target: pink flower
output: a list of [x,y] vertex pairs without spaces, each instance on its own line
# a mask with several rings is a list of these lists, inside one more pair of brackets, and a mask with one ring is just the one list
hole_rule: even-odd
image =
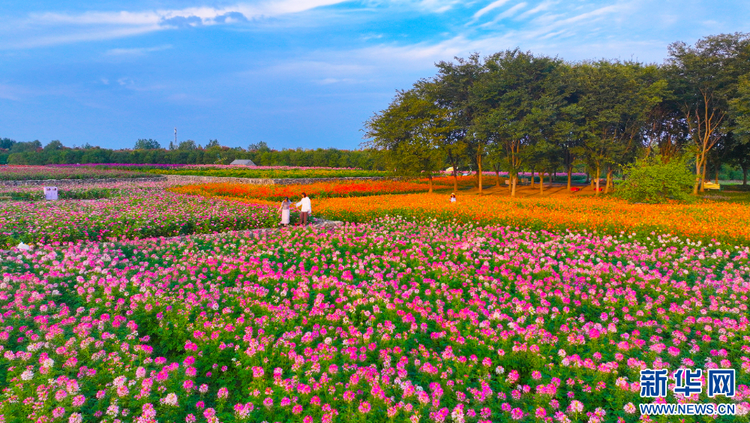
[[197,419],[195,415],[191,413],[192,414],[188,414],[185,419],[186,423],[195,423]]
[[52,414],[55,419],[59,418],[63,416],[65,412],[65,408],[61,407],[56,407],[52,412]]
[[267,408],[269,408],[273,406],[273,399],[270,397],[266,397],[263,401],[263,405]]
[[363,402],[361,402],[358,408],[359,412],[365,414],[369,413],[369,412],[371,409],[371,407],[369,403],[365,401]]
[[221,388],[220,388],[217,394],[217,397],[220,399],[225,399],[228,397],[229,393],[227,388],[223,387]]
[[570,411],[574,413],[579,413],[583,411],[584,409],[584,404],[577,400],[573,400],[569,406],[569,411]]
[[73,398],[72,405],[75,407],[79,407],[84,404],[84,403],[86,399],[84,395],[78,395]]

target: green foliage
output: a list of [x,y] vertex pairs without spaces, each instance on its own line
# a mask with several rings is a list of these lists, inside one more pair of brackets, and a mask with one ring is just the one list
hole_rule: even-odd
[[157,140],[152,139],[148,138],[150,139],[138,139],[136,143],[135,144],[134,149],[139,150],[139,149],[143,150],[147,150],[158,149],[161,147]]
[[368,131],[367,136],[372,139],[369,145],[383,153],[383,159],[396,174],[404,176],[431,175],[440,171],[445,160],[444,140],[454,128],[446,109],[437,105],[426,92],[417,87],[413,90],[400,92],[390,106],[367,122]]
[[[58,198],[72,200],[87,200],[108,198],[112,198],[121,196],[121,190],[109,188],[90,188],[86,189],[66,190],[62,189],[58,191]],[[21,191],[11,191],[0,194],[0,200],[21,201],[45,201],[44,193],[40,189],[32,191],[27,190]]]
[[189,151],[195,150],[199,148],[199,146],[192,140],[188,140],[180,142],[177,148],[178,150]]
[[688,168],[684,160],[675,159],[666,161],[660,156],[641,159],[630,165],[626,166],[624,173],[626,177],[625,181],[617,187],[617,195],[630,202],[651,203],[663,203],[670,200],[689,201],[693,199],[689,194],[694,182],[694,177]]

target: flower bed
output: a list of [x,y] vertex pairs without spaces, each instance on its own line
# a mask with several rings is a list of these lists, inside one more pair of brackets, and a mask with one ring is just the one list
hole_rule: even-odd
[[4,165],[0,167],[0,181],[27,180],[72,179],[112,179],[135,178],[146,178],[153,176],[147,173],[122,170],[82,167],[75,166],[71,167],[29,166]]
[[[424,422],[577,421],[636,422],[641,368],[737,368],[735,401],[740,414],[747,413],[750,377],[747,308],[750,249],[687,243],[674,238],[655,237],[646,243],[615,237],[577,233],[564,236],[503,228],[410,223],[396,218],[327,232],[291,231],[250,239],[237,233],[44,248],[0,257],[4,275],[0,290],[3,325],[0,329],[0,413],[9,422],[44,418],[67,422],[142,421]],[[689,401],[709,401],[704,395]],[[719,396],[709,402],[729,401]]]
[[12,201],[0,202],[0,245],[15,245],[19,242],[34,243],[68,242],[82,240],[100,240],[184,235],[196,233],[210,233],[231,230],[251,229],[277,225],[276,211],[264,206],[175,194],[160,190],[132,189],[117,193],[123,197],[87,201],[71,200],[61,200],[49,202],[28,202]]
[[434,218],[444,221],[472,222],[479,224],[499,224],[539,230],[592,230],[615,234],[635,231],[642,234],[657,233],[667,233],[706,240],[715,239],[729,242],[750,243],[750,204],[703,202],[691,205],[675,204],[652,205],[642,204],[631,204],[617,199],[588,197],[574,198],[515,198],[500,196],[459,196],[458,203],[450,204],[446,195],[413,194],[411,195],[385,196],[377,198],[329,199],[317,201],[315,207],[316,213],[331,219],[353,222],[366,222],[388,215],[397,215],[420,221]]
[[[301,185],[258,185],[215,183],[179,186],[170,189],[174,192],[195,195],[230,197],[249,199],[260,199],[272,201],[280,201],[287,197],[291,199],[299,198],[302,192],[313,198],[356,197],[389,194],[421,192],[427,191],[427,187],[423,184],[411,182],[395,181],[365,181],[357,182],[343,181],[341,182],[324,182]],[[434,189],[448,189],[451,187],[438,185]]]
[[387,176],[388,172],[346,168],[287,167],[283,166],[275,167],[254,167],[221,165],[223,166],[188,166],[172,169],[144,169],[144,171],[156,174],[165,174],[222,177],[279,179],[290,178],[298,179],[315,178],[358,177],[378,177]]

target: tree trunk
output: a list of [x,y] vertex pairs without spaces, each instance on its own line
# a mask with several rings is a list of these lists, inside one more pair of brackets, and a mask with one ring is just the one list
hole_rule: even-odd
[[600,166],[597,166],[596,168],[595,181],[595,194],[597,197],[600,193],[599,188],[600,190],[600,177],[601,171]]
[[454,166],[454,173],[453,171],[454,181],[454,192],[457,192],[458,190],[457,177],[457,173]]
[[432,174],[429,174],[428,178],[429,182],[429,193],[433,193],[433,178]]
[[531,181],[530,186],[532,189],[535,185],[535,168],[532,167],[531,170]]
[[517,175],[513,175],[511,178],[511,196],[514,197],[515,197],[516,193],[516,189],[517,179],[518,179]]
[[605,189],[605,194],[609,192],[610,187],[612,183],[612,175],[613,171],[612,168],[609,168],[607,174],[607,179]]
[[495,169],[496,177],[496,186],[499,187],[501,186],[500,181],[499,170],[497,169]]
[[747,176],[748,170],[747,166],[743,166],[742,168],[743,172],[743,186],[746,186],[747,184]]
[[482,177],[483,177],[482,172],[482,165],[481,146],[477,151],[477,155],[478,175],[478,190],[479,194],[483,194]]
[[706,171],[707,164],[707,160],[705,158],[703,161],[702,171],[702,175],[701,182],[700,192],[705,192]]
[[544,172],[542,171],[539,172],[540,180],[540,195],[543,195],[543,184]]
[[719,167],[716,167],[715,174],[715,183],[718,184],[719,184]]
[[571,180],[572,166],[568,166],[567,173],[567,189],[570,190],[571,188]]
[[696,158],[696,181],[693,190],[693,194],[697,196],[699,188],[701,185],[701,155],[697,153]]

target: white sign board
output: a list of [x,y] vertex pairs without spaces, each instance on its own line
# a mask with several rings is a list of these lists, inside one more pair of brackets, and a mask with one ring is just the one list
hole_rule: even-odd
[[45,199],[48,200],[58,200],[58,191],[57,187],[44,187]]

